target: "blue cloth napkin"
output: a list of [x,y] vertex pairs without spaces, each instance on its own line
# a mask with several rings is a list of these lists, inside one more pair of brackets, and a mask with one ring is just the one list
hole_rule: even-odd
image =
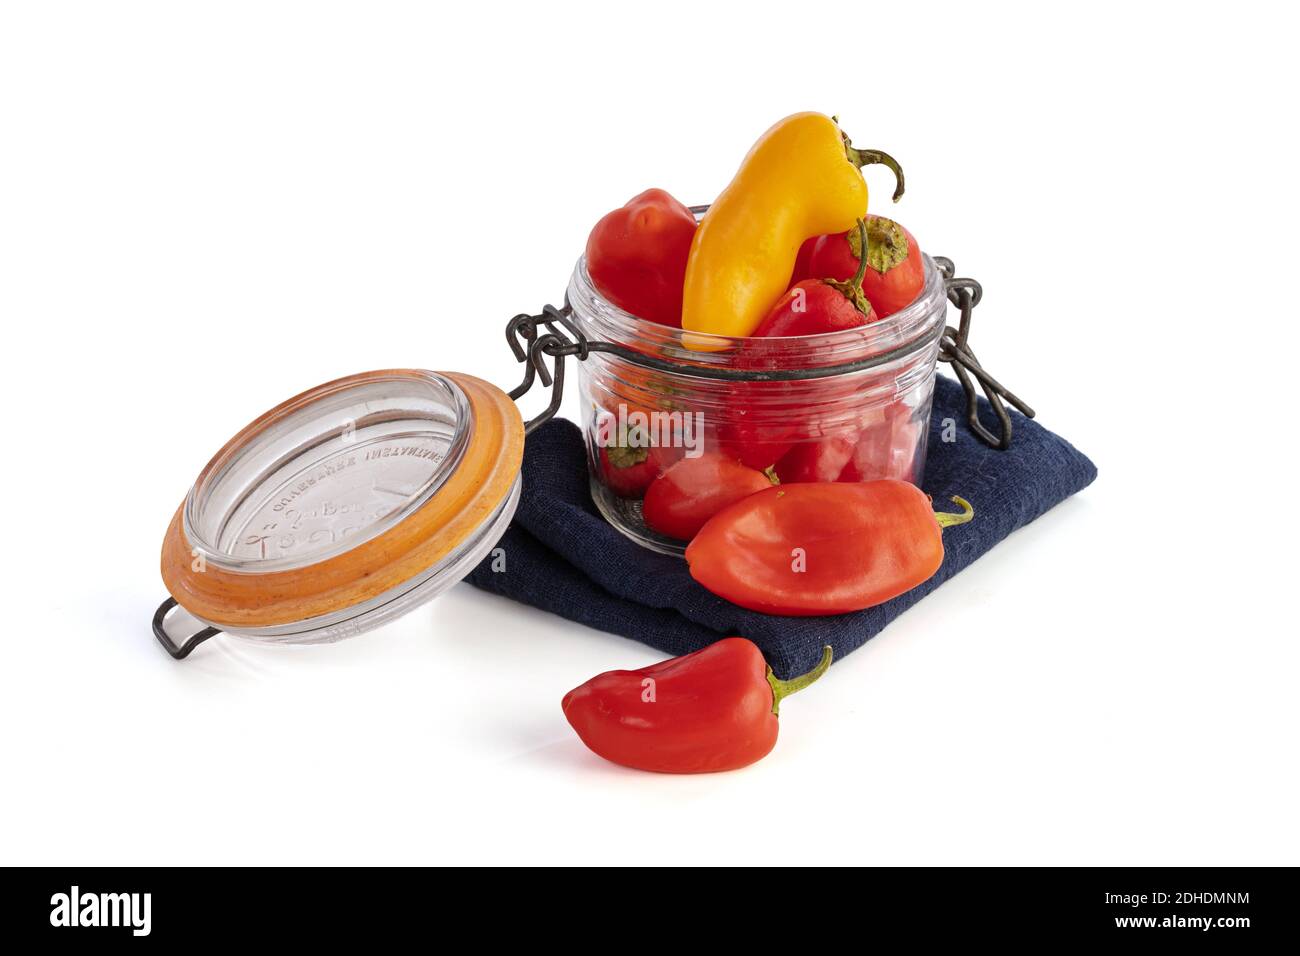
[[[944,531],[945,559],[931,580],[882,605],[855,613],[812,618],[768,615],[743,609],[707,591],[690,577],[685,560],[650,552],[621,535],[604,520],[590,498],[585,447],[578,427],[560,418],[538,428],[527,440],[523,465],[523,492],[516,516],[499,546],[504,549],[504,570],[489,557],[467,579],[475,585],[595,628],[635,639],[674,656],[697,650],[725,636],[741,635],[755,642],[778,677],[789,678],[813,668],[824,644],[831,644],[836,661],[860,646],[903,612],[1009,535],[1092,482],[1097,474],[1092,462],[1063,439],[1013,410],[1014,442],[1007,452],[987,448],[965,426],[965,395],[957,381],[942,375],[937,377],[923,489],[934,498],[938,511],[954,493],[968,499],[976,511],[975,521]],[[955,439],[943,442],[944,419],[956,420]],[[993,421],[992,412],[981,398],[984,421]]]

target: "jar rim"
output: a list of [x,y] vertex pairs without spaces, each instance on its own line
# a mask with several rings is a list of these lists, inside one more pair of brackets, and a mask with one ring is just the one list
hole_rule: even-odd
[[[622,309],[601,294],[588,273],[585,254],[578,259],[567,291],[568,299],[585,335],[597,339],[604,339],[686,365],[725,368],[736,366],[738,357],[751,354],[752,343],[762,342],[766,350],[780,350],[783,367],[794,369],[820,367],[863,361],[910,345],[919,350],[930,345],[937,327],[945,322],[947,294],[943,274],[934,261],[922,251],[924,275],[922,291],[913,303],[896,313],[863,326],[833,332],[799,336],[753,338],[690,332],[646,320]],[[696,348],[688,348],[684,342],[688,335]]]

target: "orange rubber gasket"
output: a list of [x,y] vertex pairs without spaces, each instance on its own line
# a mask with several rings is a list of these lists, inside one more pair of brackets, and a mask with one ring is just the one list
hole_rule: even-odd
[[[467,397],[474,416],[474,428],[459,465],[430,499],[397,525],[350,550],[320,562],[298,568],[263,573],[230,571],[208,564],[203,571],[194,570],[193,549],[184,532],[184,501],[174,516],[164,538],[161,559],[163,582],[177,603],[204,621],[226,628],[254,628],[288,624],[344,609],[375,597],[429,569],[475,533],[508,495],[521,468],[524,439],[523,421],[514,402],[495,385],[462,373],[441,373],[458,384]],[[306,392],[270,410],[238,434],[218,453],[218,457],[285,408],[303,400]],[[371,371],[328,384],[341,387],[378,374]],[[386,374],[413,374],[413,370],[395,369]]]

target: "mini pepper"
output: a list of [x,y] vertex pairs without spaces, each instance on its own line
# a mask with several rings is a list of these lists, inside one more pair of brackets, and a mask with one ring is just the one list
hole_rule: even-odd
[[[861,267],[863,247],[867,249],[866,261],[869,267],[862,279],[863,293],[870,301],[878,317],[884,318],[909,306],[921,293],[925,281],[922,257],[914,236],[902,225],[885,217],[870,215],[866,221],[867,240],[864,244],[857,229],[842,234],[822,236],[812,242],[803,268],[807,270],[805,278],[849,279]],[[796,274],[801,267],[796,263]]]
[[[683,330],[730,336],[749,336],[785,291],[802,243],[815,235],[846,232],[867,214],[868,191],[859,167],[876,163],[886,164],[898,177],[894,201],[903,194],[904,182],[898,163],[882,151],[854,149],[833,118],[812,111],[789,116],[772,126],[751,149],[734,178],[705,215],[693,237],[685,277],[682,313]],[[707,348],[687,337],[687,344]]]
[[602,673],[566,694],[561,704],[566,718],[587,747],[606,760],[636,769],[667,773],[702,773],[738,769],[758,761],[772,750],[778,736],[779,701],[816,681],[831,666],[832,648],[825,645],[819,664],[806,674],[785,681],[775,677],[756,644],[742,637],[728,637],[698,651],[636,670],[621,670]]
[[[873,304],[863,292],[863,281],[866,275],[868,260],[864,257],[856,265],[856,270],[843,282],[838,277],[810,278],[797,282],[779,299],[753,333],[754,337],[780,337],[831,333],[868,324],[876,320]],[[857,226],[861,241],[866,238],[867,227],[862,219]]]
[[639,317],[669,326],[680,326],[684,276],[696,225],[695,217],[688,208],[662,189],[648,189],[602,218],[590,233],[585,251],[588,273],[601,293],[619,307]]
[[742,607],[770,614],[808,616],[846,613],[876,606],[925,582],[940,568],[944,555],[942,529],[971,521],[975,511],[960,496],[952,498],[962,509],[962,513],[933,512],[930,500],[918,487],[900,480],[885,479],[858,483],[788,483],[749,496],[714,515],[696,535],[684,553],[693,578],[709,591]]

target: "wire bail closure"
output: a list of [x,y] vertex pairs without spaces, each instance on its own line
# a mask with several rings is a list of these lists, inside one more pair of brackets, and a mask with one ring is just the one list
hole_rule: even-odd
[[[972,313],[983,297],[982,285],[974,279],[955,277],[955,265],[950,258],[938,256],[933,258],[944,276],[948,300],[960,310],[959,327],[946,326],[941,337],[939,360],[950,365],[963,387],[967,401],[967,423],[972,432],[987,445],[998,450],[1007,450],[1012,443],[1013,425],[1004,403],[1009,403],[1029,419],[1036,417],[1034,409],[1001,384],[984,370],[968,344]],[[996,435],[981,422],[978,412],[978,397],[971,378],[977,379],[999,422],[1000,434]]]
[[168,597],[157,609],[152,620],[152,630],[157,641],[173,659],[181,660],[187,657],[199,644],[222,632],[218,628],[210,626],[205,627],[187,637],[179,645],[166,630],[166,620],[171,610],[178,605],[174,597]]
[[[958,327],[942,326],[923,337],[865,359],[810,369],[732,369],[686,365],[648,355],[619,344],[586,338],[571,317],[573,309],[567,300],[561,309],[547,303],[538,315],[518,314],[507,323],[506,338],[517,361],[525,364],[524,380],[508,394],[517,401],[538,381],[551,390],[550,404],[524,426],[527,435],[556,415],[563,400],[565,358],[574,355],[582,362],[593,352],[612,354],[629,363],[652,370],[695,378],[749,382],[801,380],[839,376],[887,364],[939,339],[939,361],[951,364],[967,398],[967,425],[980,441],[997,450],[1007,450],[1012,444],[1013,424],[1005,404],[1010,404],[1028,418],[1035,418],[1036,411],[985,371],[968,344],[972,313],[983,297],[982,287],[975,279],[955,277],[955,266],[950,258],[932,257],[943,275],[948,300],[961,311]],[[980,420],[976,380],[998,419],[997,434]]]
[[[550,419],[558,412],[563,396],[565,358],[572,355],[584,361],[590,353],[587,340],[570,317],[573,310],[567,302],[562,310],[547,303],[540,315],[518,314],[506,326],[506,338],[517,361],[525,363],[525,375],[521,384],[508,393],[511,399],[517,400],[530,390],[535,380],[540,379],[543,386],[552,389],[550,404],[539,415],[525,424],[525,435],[529,434]],[[547,367],[546,356],[552,357],[553,374]],[[546,333],[539,335],[538,324],[545,327]]]

